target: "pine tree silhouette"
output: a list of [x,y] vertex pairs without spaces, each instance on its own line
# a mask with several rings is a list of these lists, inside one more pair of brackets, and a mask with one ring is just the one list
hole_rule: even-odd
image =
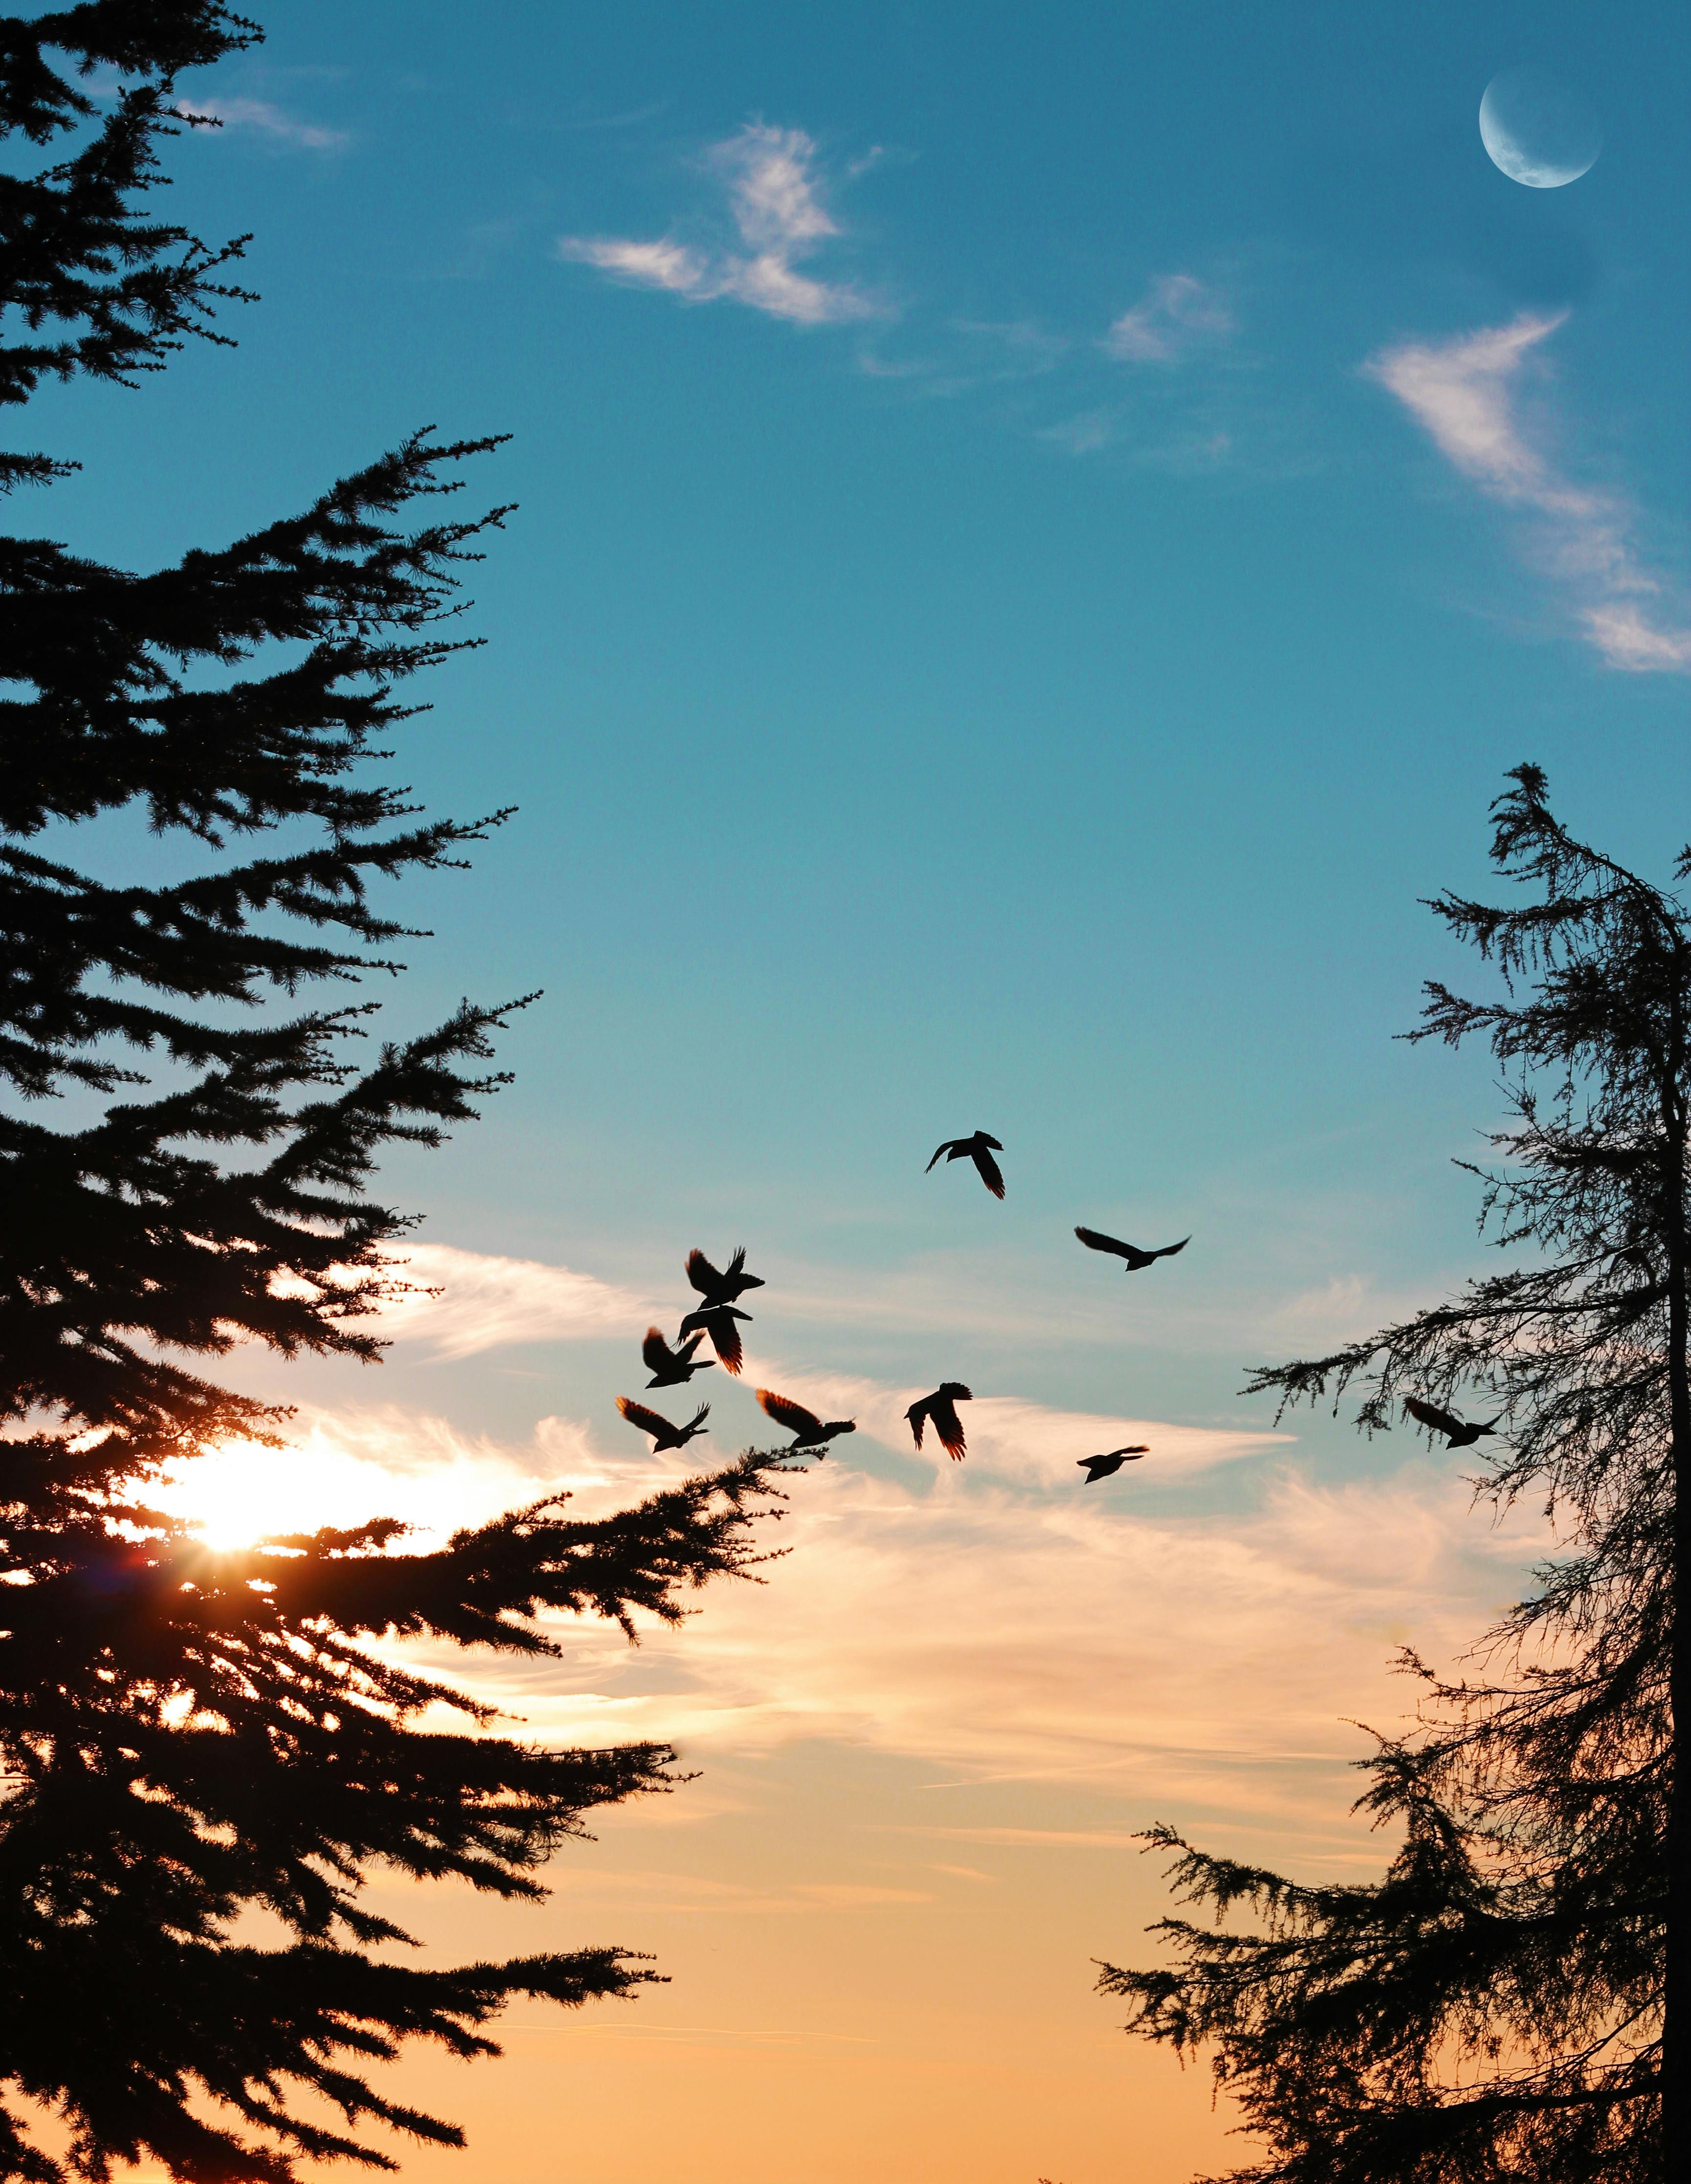
[[[394,2166],[362,2138],[371,2122],[456,2145],[453,2126],[385,2099],[364,2074],[419,2036],[462,2056],[498,2052],[481,2028],[515,1994],[570,2003],[626,1993],[654,1974],[613,1947],[439,1970],[409,1969],[376,1953],[398,1930],[359,1901],[371,1863],[518,1899],[542,1895],[537,1869],[593,1808],[667,1786],[666,1747],[545,1752],[488,1734],[485,1708],[392,1664],[370,1641],[393,1635],[534,1655],[553,1652],[543,1612],[678,1621],[689,1588],[754,1569],[752,1518],[780,1501],[778,1457],[754,1452],[597,1524],[548,1500],[413,1553],[391,1519],[214,1554],[147,1502],[161,1466],[231,1439],[279,1447],[288,1418],[196,1370],[253,1340],[286,1356],[378,1357],[370,1315],[403,1284],[403,1215],[368,1195],[383,1147],[434,1144],[504,1078],[485,1067],[509,1009],[467,1004],[436,1031],[358,1056],[375,1002],[311,1008],[298,995],[398,971],[390,947],[409,934],[372,907],[371,881],[449,864],[500,820],[429,821],[368,771],[409,712],[395,688],[470,641],[451,633],[458,579],[506,510],[462,522],[439,513],[461,462],[495,445],[415,436],[287,520],[148,576],[99,566],[36,538],[0,539],[1,675],[33,694],[0,700],[0,1069],[14,1095],[0,1111],[0,2076],[17,2098],[0,2116],[0,2171],[43,2184],[143,2158],[197,2184],[282,2184],[300,2159],[338,2155]],[[136,214],[175,119],[177,73],[250,44],[257,28],[209,0],[101,1],[0,27],[0,131],[35,146],[82,139],[58,164],[0,177],[0,292],[27,339],[0,351],[0,401],[21,404],[46,375],[134,382],[242,293],[214,276],[237,254]],[[203,877],[130,883],[71,864],[77,822],[128,807],[203,853]],[[289,1930],[280,1946],[231,1940],[231,1922],[257,1906]],[[0,460],[0,482],[46,482],[64,466],[30,453]],[[75,81],[98,66],[126,84],[103,109]],[[458,1709],[463,1734],[412,1725],[431,1701]],[[68,2153],[42,2145],[38,2103],[69,2126]]]
[[1544,774],[1525,766],[1495,807],[1494,861],[1542,899],[1512,909],[1444,896],[1430,906],[1504,974],[1500,994],[1470,1002],[1433,983],[1418,1038],[1487,1038],[1510,1086],[1512,1125],[1493,1138],[1499,1169],[1485,1171],[1482,1220],[1502,1247],[1526,1246],[1525,1264],[1332,1356],[1260,1371],[1250,1385],[1294,1403],[1364,1390],[1358,1424],[1383,1430],[1406,1398],[1425,1410],[1475,1390],[1498,1422],[1498,1440],[1473,1450],[1487,1496],[1549,1502],[1561,1544],[1538,1585],[1477,1646],[1472,1680],[1431,1684],[1421,1732],[1381,1747],[1359,1807],[1404,1835],[1382,1884],[1309,1886],[1195,1849],[1168,1828],[1153,1830],[1187,1902],[1254,1913],[1254,1931],[1165,1919],[1172,1968],[1104,1971],[1102,1986],[1132,2003],[1130,2029],[1188,2052],[1214,2045],[1216,2074],[1271,2154],[1235,2175],[1257,2184],[1448,2184],[1510,2177],[1567,2184],[1681,2176],[1688,2138],[1688,1861],[1675,1729],[1691,1698],[1691,1634],[1675,1613],[1688,1522],[1677,1482],[1690,1451],[1691,916],[1679,900],[1571,837],[1549,810]]

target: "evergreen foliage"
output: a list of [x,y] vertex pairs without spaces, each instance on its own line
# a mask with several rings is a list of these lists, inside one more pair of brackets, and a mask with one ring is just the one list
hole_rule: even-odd
[[[1416,1038],[1485,1039],[1504,1071],[1512,1114],[1483,1178],[1482,1226],[1522,1264],[1471,1284],[1455,1300],[1326,1357],[1259,1371],[1250,1384],[1290,1403],[1360,1392],[1359,1424],[1381,1431],[1406,1396],[1445,1403],[1466,1388],[1501,1427],[1477,1487],[1498,1504],[1543,1496],[1562,1549],[1473,1654],[1471,1679],[1431,1685],[1421,1730],[1363,1763],[1371,1779],[1359,1806],[1404,1838],[1381,1884],[1314,1888],[1198,1851],[1166,1828],[1153,1831],[1185,1902],[1210,1908],[1217,1924],[1163,1920],[1175,1962],[1159,1970],[1104,1970],[1102,1986],[1132,2003],[1129,2029],[1187,2052],[1213,2046],[1215,2074],[1270,2154],[1235,2176],[1260,2184],[1620,2184],[1683,2172],[1688,2092],[1685,1810],[1677,1791],[1675,1728],[1690,1690],[1686,1634],[1675,1613],[1687,1518],[1677,1482],[1691,1448],[1691,1379],[1688,1379],[1688,1130],[1691,1128],[1691,922],[1681,901],[1572,838],[1549,811],[1543,773],[1523,766],[1495,806],[1494,862],[1537,899],[1508,908],[1444,895],[1429,906],[1502,974],[1497,998],[1471,1002],[1432,983]],[[1220,1924],[1237,1907],[1254,1915],[1243,1931]]]
[[[428,821],[370,771],[408,714],[395,686],[456,649],[454,587],[489,525],[441,514],[459,465],[493,442],[440,444],[424,433],[331,489],[303,514],[147,576],[97,566],[43,538],[0,539],[0,674],[25,691],[0,706],[0,1750],[8,1779],[0,1824],[0,2172],[47,2184],[144,2158],[196,2184],[283,2183],[303,2157],[396,2165],[362,2139],[370,2122],[457,2144],[453,2126],[382,2098],[365,2074],[418,2035],[461,2055],[498,2053],[482,2027],[517,1993],[570,2003],[626,1992],[654,1974],[612,1947],[430,1971],[395,1959],[401,1933],[360,1901],[371,1865],[523,1899],[543,1894],[537,1869],[592,1809],[668,1785],[665,1748],[545,1752],[496,1736],[470,1699],[394,1666],[375,1641],[397,1635],[533,1654],[552,1652],[547,1613],[679,1620],[688,1590],[756,1564],[751,1520],[779,1500],[777,1458],[754,1452],[599,1523],[548,1500],[414,1553],[390,1519],[214,1554],[147,1501],[164,1466],[231,1440],[280,1448],[287,1419],[197,1369],[254,1340],[282,1355],[379,1356],[370,1315],[404,1282],[392,1251],[409,1218],[369,1195],[385,1146],[436,1143],[503,1078],[485,1067],[508,1009],[467,1004],[438,1029],[354,1059],[375,1002],[306,1007],[299,993],[392,973],[403,928],[376,911],[372,883],[448,864],[498,821]],[[176,72],[242,47],[259,33],[212,0],[94,0],[60,14],[0,22],[0,127],[37,146],[81,128],[83,148],[40,173],[0,177],[0,282],[27,340],[0,351],[0,398],[19,404],[46,374],[126,380],[209,325],[230,255],[136,214],[175,110]],[[79,868],[77,823],[124,811],[196,850],[199,877],[126,884]],[[27,454],[0,464],[8,484],[51,479],[64,465]],[[129,80],[103,109],[73,81],[99,66]],[[287,1930],[276,1947],[231,1936],[254,1909]],[[463,1733],[418,1728],[421,1708],[456,1708]]]

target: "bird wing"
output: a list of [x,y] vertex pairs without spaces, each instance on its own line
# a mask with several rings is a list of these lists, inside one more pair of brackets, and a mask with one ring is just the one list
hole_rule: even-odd
[[699,1430],[708,1430],[704,1425],[704,1422],[709,1413],[710,1407],[708,1402],[701,1405],[685,1430],[686,1434],[689,1435]]
[[954,1460],[962,1460],[966,1451],[966,1441],[964,1429],[950,1397],[943,1396],[931,1400],[931,1415],[941,1444]]
[[1136,1248],[1114,1238],[1077,1224],[1074,1232],[1078,1240],[1087,1247],[1096,1251],[1111,1253],[1126,1259],[1134,1256]]
[[708,1329],[714,1346],[725,1369],[731,1374],[738,1375],[744,1355],[737,1318],[748,1316],[734,1314],[727,1309],[709,1314]]
[[914,1404],[907,1410],[906,1418],[912,1429],[915,1443],[919,1450],[922,1446],[924,1424],[928,1416],[932,1399],[929,1398]]
[[655,1326],[648,1328],[642,1346],[642,1357],[648,1368],[654,1373],[659,1373],[677,1362],[660,1329]]
[[691,1284],[703,1295],[708,1297],[719,1294],[723,1285],[723,1277],[699,1249],[695,1248],[689,1252],[686,1265],[686,1271]]
[[977,1144],[973,1151],[973,1161],[982,1180],[990,1192],[1001,1201],[1004,1196],[1004,1184],[1002,1172],[984,1144]]
[[711,1306],[703,1305],[687,1314],[681,1322],[679,1334],[682,1338],[702,1332],[708,1323]]
[[1172,1245],[1160,1248],[1151,1252],[1148,1256],[1152,1259],[1176,1255],[1183,1250],[1192,1239],[1188,1236]]
[[947,1399],[972,1400],[972,1391],[966,1386],[960,1383],[948,1382],[942,1384],[937,1392],[937,1396]]
[[1137,1445],[1108,1452],[1110,1458],[1125,1460],[1138,1457],[1149,1452],[1149,1445]]
[[820,1439],[822,1433],[822,1423],[817,1415],[802,1405],[769,1390],[759,1389],[754,1391],[757,1401],[770,1418],[804,1441]]
[[1463,1429],[1462,1423],[1448,1411],[1415,1397],[1405,1398],[1405,1409],[1422,1424],[1449,1435],[1459,1435]]
[[1000,1142],[984,1131],[977,1131],[976,1135],[978,1140],[990,1149],[996,1151],[1001,1151],[1004,1149]]
[[933,1155],[924,1173],[929,1173],[943,1156],[949,1156],[961,1141],[958,1140],[948,1140],[941,1144]]
[[748,1248],[743,1245],[734,1250],[721,1279],[725,1286],[735,1282],[743,1273]]
[[655,1437],[671,1435],[675,1429],[667,1419],[638,1401],[626,1396],[618,1396],[615,1407],[631,1424]]

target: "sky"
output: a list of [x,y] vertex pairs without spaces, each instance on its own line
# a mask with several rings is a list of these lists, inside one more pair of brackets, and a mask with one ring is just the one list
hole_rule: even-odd
[[[568,1630],[559,1662],[461,1672],[543,1738],[670,1738],[696,1778],[569,1850],[543,1911],[375,1888],[443,1956],[614,1942],[650,1951],[671,1984],[563,2020],[516,2011],[499,2063],[401,2064],[400,2086],[466,2123],[467,2153],[403,2153],[426,2184],[1171,2183],[1247,2154],[1203,2073],[1123,2040],[1093,1961],[1150,1962],[1166,1896],[1134,1832],[1156,1821],[1308,1878],[1377,1873],[1390,1847],[1348,1814],[1355,1763],[1410,1706],[1393,1649],[1454,1666],[1547,1544],[1532,1514],[1476,1512],[1457,1457],[1239,1395],[1251,1365],[1321,1351],[1440,1295],[1484,1263],[1466,1159],[1499,1112],[1487,1058],[1402,1043],[1426,978],[1482,983],[1421,904],[1488,887],[1487,807],[1512,765],[1537,760],[1571,825],[1658,878],[1685,845],[1691,593],[1687,528],[1688,25],[1670,5],[1178,6],[493,6],[275,3],[262,47],[184,86],[223,125],[175,148],[170,216],[248,246],[255,305],[139,392],[51,390],[31,410],[39,443],[86,466],[29,513],[75,546],[142,568],[270,520],[418,426],[514,437],[472,467],[467,497],[520,504],[474,577],[476,649],[441,670],[399,763],[433,811],[520,810],[463,873],[414,881],[395,908],[433,932],[384,1005],[398,1034],[455,1005],[542,990],[501,1047],[515,1081],[443,1153],[390,1162],[383,1195],[425,1213],[414,1269],[442,1293],[396,1313],[381,1368],[236,1362],[239,1384],[301,1406],[286,1461],[231,1450],[179,1490],[214,1538],[389,1512],[443,1530],[559,1485],[608,1509],[666,1474],[614,1407],[642,1390],[637,1337],[686,1302],[685,1253],[748,1244],[759,1290],[743,1384],[709,1373],[712,1455],[768,1437],[748,1390],[770,1384],[859,1427],[793,1490],[766,1583],[713,1593],[679,1633]],[[1498,72],[1531,62],[1582,91],[1602,122],[1601,157],[1565,188],[1523,187],[1486,156],[1477,112]],[[909,1445],[904,1407],[946,1378],[973,1387],[965,1462]],[[929,1150],[982,1126],[1004,1143],[1004,1202]],[[1132,1278],[1074,1243],[1076,1222],[1186,1252]],[[1082,1489],[1077,1457],[1143,1439],[1147,1460]],[[159,854],[121,824],[102,838],[114,864]]]

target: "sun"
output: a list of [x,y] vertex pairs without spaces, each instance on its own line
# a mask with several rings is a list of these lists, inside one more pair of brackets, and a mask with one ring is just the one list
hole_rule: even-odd
[[209,1547],[220,1552],[241,1549],[273,1535],[356,1524],[379,1515],[406,1515],[398,1505],[407,1481],[337,1443],[331,1432],[320,1426],[310,1430],[298,1442],[280,1449],[238,1440],[172,1467],[166,1486],[154,1498],[170,1514],[191,1525]]

